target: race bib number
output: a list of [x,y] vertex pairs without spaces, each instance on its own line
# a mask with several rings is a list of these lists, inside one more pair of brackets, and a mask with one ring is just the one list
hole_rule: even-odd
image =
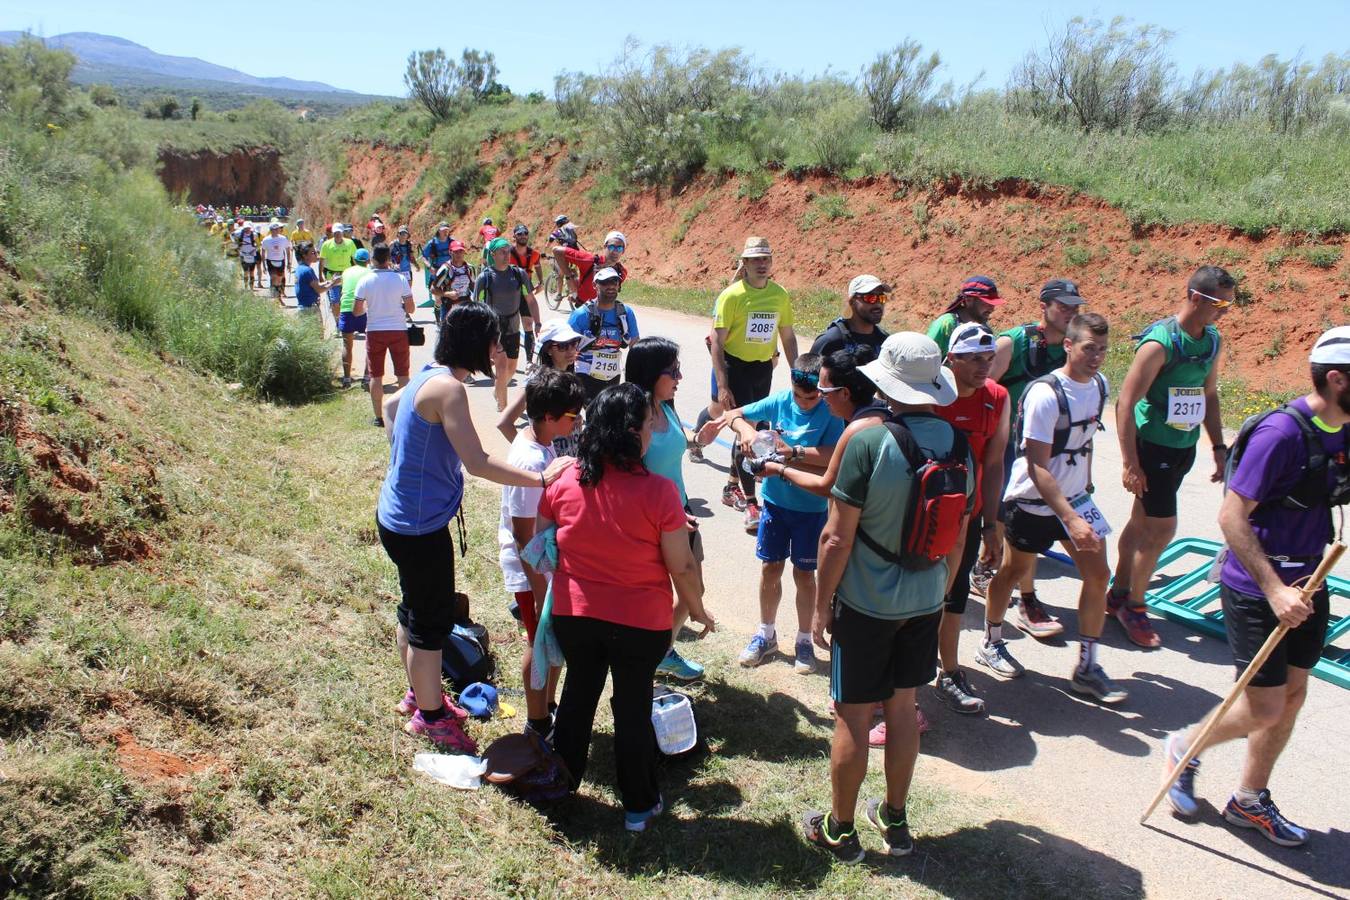
[[1179,430],[1187,431],[1195,429],[1205,420],[1206,404],[1203,387],[1180,387],[1174,386],[1168,388],[1166,424]]
[[746,343],[772,343],[776,334],[778,316],[777,312],[749,312],[747,321],[745,336]]
[[1110,534],[1112,529],[1095,502],[1091,494],[1083,493],[1071,500],[1070,505],[1079,516],[1088,524],[1099,539],[1103,539]]
[[616,351],[592,351],[588,374],[599,380],[611,380],[620,374],[620,352]]

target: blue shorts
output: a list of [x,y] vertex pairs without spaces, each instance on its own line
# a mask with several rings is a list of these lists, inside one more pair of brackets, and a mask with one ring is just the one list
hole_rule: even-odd
[[799,570],[812,572],[816,570],[819,539],[827,520],[827,511],[807,512],[788,509],[764,501],[757,534],[756,555],[762,562],[778,562],[791,558],[792,565]]
[[341,312],[337,323],[338,331],[343,334],[361,333],[365,333],[367,324],[367,315],[365,314],[358,316],[351,312]]
[[342,289],[340,284],[334,285],[329,288],[327,294],[330,303],[338,303],[341,299],[341,293]]

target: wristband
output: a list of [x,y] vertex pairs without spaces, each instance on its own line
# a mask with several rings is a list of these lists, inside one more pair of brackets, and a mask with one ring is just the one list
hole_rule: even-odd
[[1219,443],[1213,445],[1213,450],[1218,451],[1224,451],[1226,452],[1229,448],[1226,443]]
[[547,485],[544,473],[540,471],[541,488],[546,489]]

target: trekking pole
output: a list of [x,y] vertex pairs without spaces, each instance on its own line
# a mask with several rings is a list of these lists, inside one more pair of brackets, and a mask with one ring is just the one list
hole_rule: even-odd
[[[1206,721],[1198,736],[1173,767],[1163,785],[1144,812],[1139,821],[1142,825],[1154,811],[1175,782],[1191,759],[1201,752],[1210,734],[1289,630],[1289,625],[1280,624],[1269,636],[1236,682],[1223,702]],[[1323,560],[1301,590],[1304,601],[1309,603],[1347,549],[1346,545],[1338,541],[1328,547]]]

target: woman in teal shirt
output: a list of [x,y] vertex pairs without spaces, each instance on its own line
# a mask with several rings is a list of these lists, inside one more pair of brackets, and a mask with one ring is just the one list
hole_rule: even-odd
[[[653,408],[653,431],[651,443],[642,461],[650,472],[669,478],[677,487],[688,515],[689,507],[682,469],[688,442],[682,423],[675,409],[674,400],[681,377],[678,345],[663,337],[640,338],[630,346],[625,363],[625,380],[643,389]],[[680,680],[692,681],[702,676],[704,667],[683,658],[673,646],[673,640],[688,617],[688,610],[677,602],[674,614],[671,648],[658,667],[658,672]],[[691,547],[698,565],[701,584],[702,545],[695,518],[689,514]]]

